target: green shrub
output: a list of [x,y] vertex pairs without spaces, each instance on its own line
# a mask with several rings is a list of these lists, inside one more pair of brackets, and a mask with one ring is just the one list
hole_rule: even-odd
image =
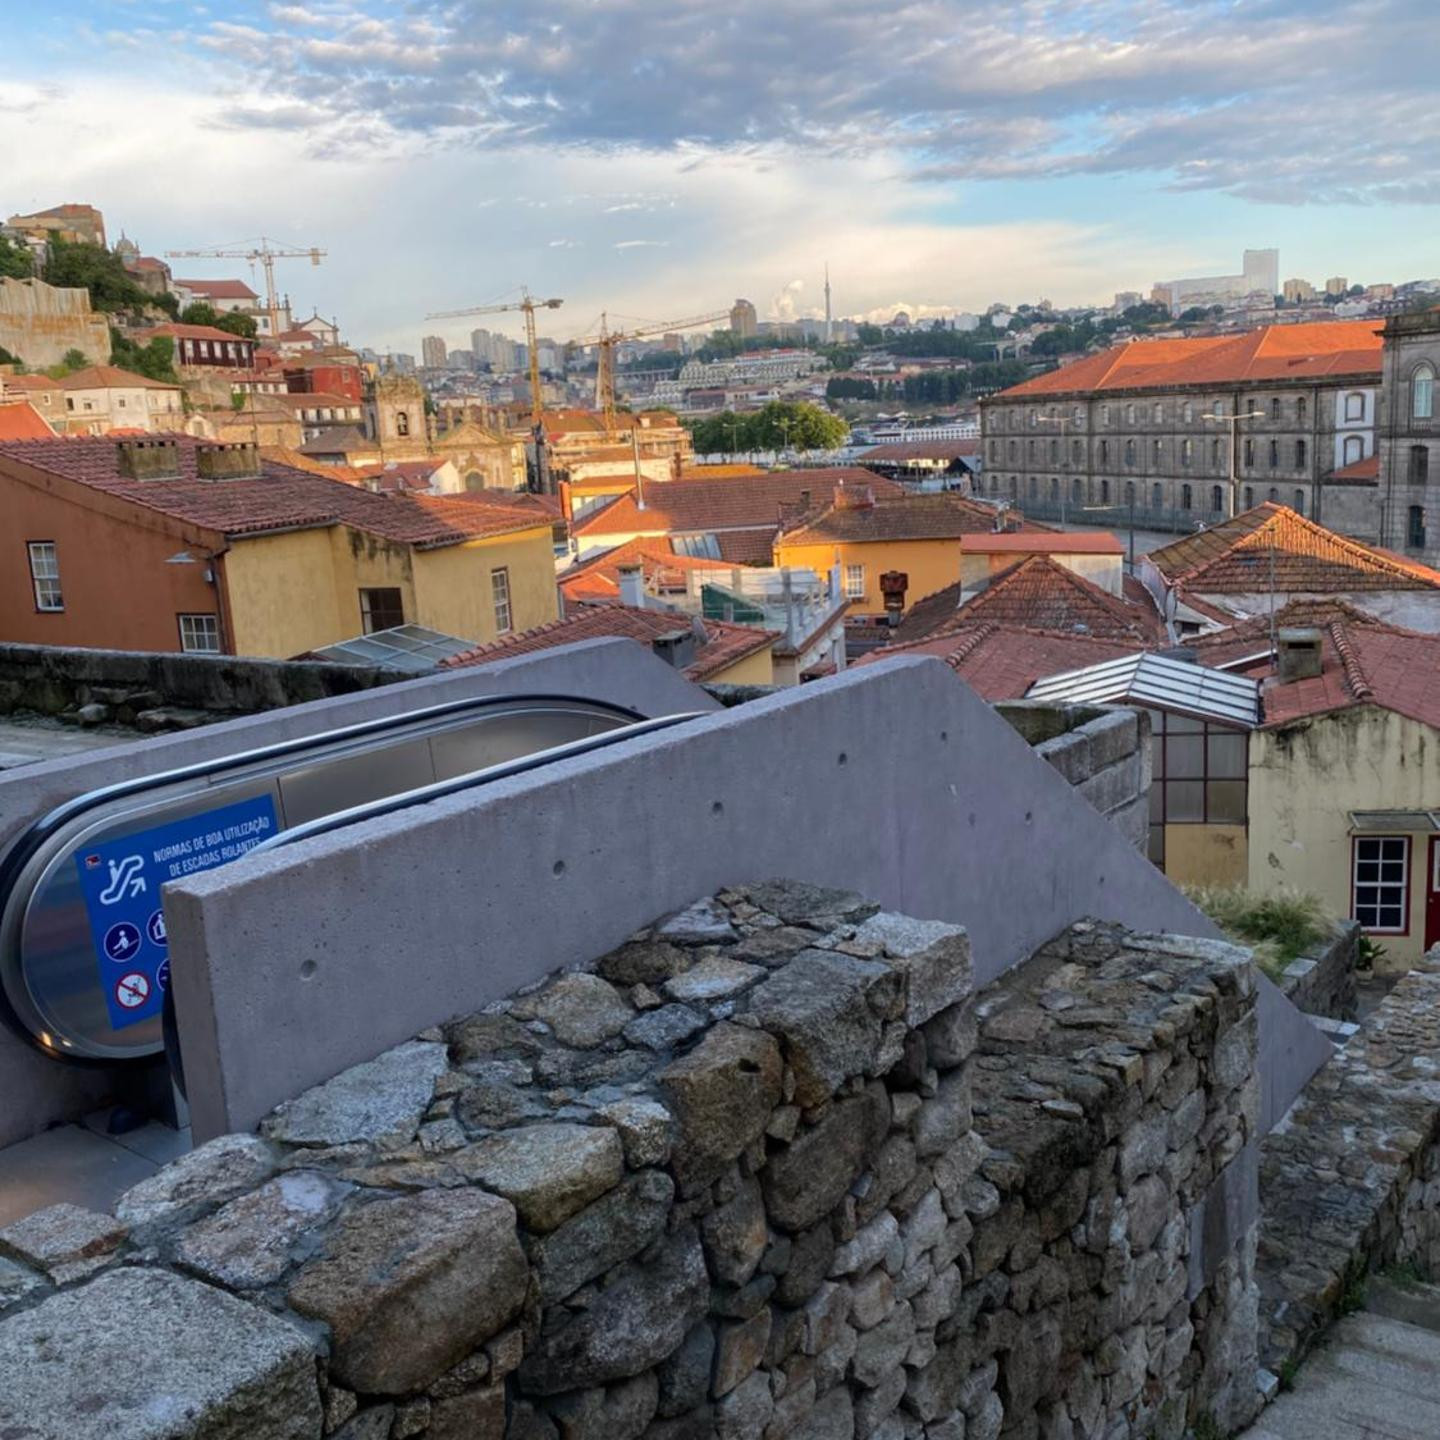
[[1331,923],[1318,897],[1288,889],[1260,896],[1239,887],[1198,886],[1185,888],[1187,896],[1234,940],[1253,948],[1257,964],[1274,979],[1297,957],[1306,953],[1330,935]]

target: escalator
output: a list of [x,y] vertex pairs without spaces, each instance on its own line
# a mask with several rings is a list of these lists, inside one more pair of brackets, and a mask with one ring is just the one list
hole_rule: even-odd
[[453,702],[103,787],[62,804],[19,833],[0,858],[0,1020],[53,1058],[79,1063],[123,1065],[149,1061],[166,1049],[164,1019],[171,975],[161,889],[166,882],[215,868],[240,857],[583,754],[694,718],[687,714],[648,719],[621,705],[569,696],[523,694]]

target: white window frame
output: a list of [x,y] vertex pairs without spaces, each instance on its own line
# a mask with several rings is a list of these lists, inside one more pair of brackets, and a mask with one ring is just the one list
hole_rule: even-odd
[[843,572],[843,589],[845,598],[855,600],[865,598],[866,592],[865,564],[846,563]]
[[201,654],[222,654],[218,616],[213,613],[197,612],[193,613],[181,613],[177,615],[182,652]]
[[[1412,857],[1411,836],[1404,834],[1390,835],[1352,835],[1351,912],[1367,933],[1401,935],[1409,932],[1410,870]],[[1383,847],[1392,843],[1399,845],[1402,878],[1398,881],[1377,879],[1364,881],[1366,887],[1382,891],[1399,889],[1400,924],[1395,926],[1368,925],[1359,915],[1358,890],[1361,884],[1359,870],[1361,863],[1393,864],[1395,859],[1386,857]],[[1372,860],[1361,861],[1361,846],[1373,844],[1380,847]],[[1374,918],[1378,921],[1381,910],[1395,904],[1378,895],[1374,907]]]
[[57,543],[52,541],[27,541],[29,567],[36,610],[43,613],[59,613],[64,611],[63,593],[60,578]]
[[1365,413],[1365,399],[1363,394],[1352,392],[1345,395],[1344,404],[1344,420],[1348,422],[1355,421],[1363,421]]
[[513,610],[509,579],[508,567],[496,567],[490,571],[494,620],[497,634],[507,634],[513,630]]
[[[1411,385],[1412,419],[1434,419],[1434,397],[1436,378],[1435,370],[1427,363],[1423,363],[1412,374]],[[1422,407],[1422,393],[1424,398]]]
[[[1363,437],[1352,435],[1344,438],[1342,450],[1342,456],[1343,464],[1347,466],[1356,463],[1365,458]],[[1352,456],[1352,448],[1355,452]]]

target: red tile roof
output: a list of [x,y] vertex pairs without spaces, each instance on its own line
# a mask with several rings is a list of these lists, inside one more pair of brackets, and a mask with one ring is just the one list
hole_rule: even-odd
[[446,668],[471,666],[595,638],[628,638],[650,647],[660,637],[697,627],[706,639],[683,672],[694,681],[709,678],[752,654],[773,646],[780,637],[776,632],[707,619],[700,621],[673,611],[635,608],[619,604],[582,601],[569,604],[566,618],[471,650],[443,662]]
[[932,494],[904,494],[876,499],[872,505],[857,505],[853,501],[812,514],[781,534],[780,543],[788,546],[938,539],[957,539],[968,534],[992,534],[1000,511],[952,492]]
[[[1261,689],[1265,728],[1270,728],[1362,705],[1378,706],[1440,730],[1440,636],[1403,629],[1338,601],[1302,601],[1283,606],[1274,617],[1275,628],[1319,628],[1322,638],[1322,674],[1283,684],[1272,680]],[[1274,674],[1269,658],[1270,617],[1257,618],[1190,642],[1203,664],[1224,666],[1262,653],[1265,659],[1238,669],[1258,679]]]
[[558,576],[558,583],[566,596],[573,599],[612,599],[619,595],[619,571],[622,565],[640,564],[647,585],[657,584],[679,589],[684,587],[686,573],[693,571],[723,572],[727,562],[675,554],[664,537],[638,537],[607,550],[592,553],[574,564]]
[[864,451],[858,458],[863,462],[904,462],[914,460],[949,460],[969,458],[979,455],[981,446],[980,438],[972,438],[938,441],[895,442],[878,445]]
[[254,339],[238,335],[212,326],[172,322],[167,322],[141,332],[142,336],[147,339],[159,336],[174,338],[229,341],[240,341],[247,344],[257,343]]
[[944,661],[987,701],[1021,699],[1038,679],[1129,655],[1148,648],[1145,644],[1046,631],[984,621],[960,625],[943,636],[873,650],[854,663],[861,666],[900,655],[929,655]]
[[1029,554],[1078,554],[1123,555],[1126,548],[1117,537],[1107,532],[1053,532],[1039,529],[1016,532],[966,534],[960,542],[963,553],[1024,555]]
[[58,381],[46,375],[40,374],[0,374],[0,390],[6,391],[21,390],[29,391],[48,390],[58,390],[60,386]]
[[1379,484],[1379,452],[1371,456],[1335,470],[1327,479],[1326,483],[1338,482]]
[[795,506],[807,492],[812,500],[828,500],[837,484],[868,484],[877,497],[903,494],[902,487],[860,468],[839,467],[831,469],[803,469],[717,479],[691,478],[645,484],[643,509],[639,507],[634,490],[574,522],[573,531],[578,535],[707,533],[735,530],[779,529],[783,508]]
[[55,433],[51,427],[27,401],[9,402],[0,401],[0,441],[44,439],[53,438]]
[[1274,590],[1279,593],[1327,593],[1363,591],[1423,590],[1440,589],[1440,572],[1334,532],[1284,506],[1269,501],[1238,516],[1151,552],[1148,558],[1171,586],[1200,594],[1253,593],[1271,589],[1272,553]]
[[1302,380],[1331,375],[1363,375],[1379,378],[1381,359],[1381,320],[1350,320],[1261,327],[1241,335],[1134,341],[1116,346],[1014,386],[990,399],[1024,399],[1032,397],[1149,389],[1159,386],[1208,386],[1246,382]]
[[199,280],[195,279],[176,279],[173,283],[198,295],[203,295],[212,299],[256,301],[260,297],[242,280],[231,279]]
[[59,381],[60,388],[70,390],[128,388],[179,390],[179,386],[173,383],[155,380],[140,374],[111,365],[94,365],[72,372]]
[[137,481],[121,475],[115,441],[72,437],[0,444],[0,468],[13,462],[67,478],[76,483],[192,525],[235,536],[286,528],[310,528],[340,524],[402,544],[433,549],[482,537],[531,529],[548,522],[530,509],[495,504],[472,496],[382,495],[317,475],[265,462],[259,477],[221,480],[199,479],[196,456],[206,443],[179,435],[161,437],[176,444],[180,478]]

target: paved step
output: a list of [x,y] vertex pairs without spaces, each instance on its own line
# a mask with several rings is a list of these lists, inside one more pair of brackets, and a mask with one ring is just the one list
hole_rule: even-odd
[[[1245,1434],[1245,1440],[1436,1440],[1440,1435],[1440,1332],[1384,1314],[1365,1311],[1341,1319],[1328,1338],[1301,1366],[1293,1389],[1279,1398]],[[1440,1292],[1431,1287],[1416,1287],[1432,1293],[1423,1296],[1375,1281],[1376,1305],[1399,1305],[1396,1295],[1407,1295],[1413,1303],[1412,1312],[1440,1323]]]

